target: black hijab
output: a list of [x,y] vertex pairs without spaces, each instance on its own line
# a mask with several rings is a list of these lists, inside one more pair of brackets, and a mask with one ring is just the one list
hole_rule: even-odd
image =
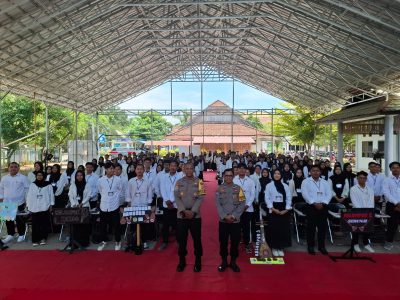
[[58,182],[61,176],[61,168],[59,164],[55,164],[54,166],[53,164],[53,168],[55,167],[57,168],[57,172],[55,174],[52,170],[52,174],[51,172],[49,180],[50,183],[54,183]]
[[36,173],[43,172],[44,168],[43,163],[40,161],[36,161],[35,164],[36,166],[36,164],[39,165],[40,169],[39,171],[34,170],[32,173],[36,176],[38,174]]
[[[346,177],[345,176],[342,170],[341,174],[337,175],[335,171],[336,168],[341,168],[340,166],[336,166],[334,169],[334,173],[330,178],[332,182],[332,186],[335,193],[337,197],[341,197],[345,184]],[[341,184],[341,188],[339,188],[335,185],[340,184]]]
[[[282,175],[282,179],[285,184],[289,184],[288,183],[293,177],[293,175],[291,171],[290,170],[290,165],[286,163],[283,166],[281,173]],[[284,170],[284,169],[287,164],[289,166],[289,170],[287,171]]]
[[[270,174],[269,173],[268,169],[264,168],[261,172],[261,176],[259,180],[260,181],[261,189],[261,193],[264,193],[265,191],[266,185],[271,182]],[[268,176],[266,177],[262,176],[262,175],[264,171],[267,171]]]
[[355,185],[355,182],[356,174],[349,172],[346,170],[349,165],[351,166],[351,164],[349,163],[345,163],[343,169],[343,174],[348,181],[349,183],[349,188],[350,188]]
[[[46,175],[43,171],[39,170],[40,171],[36,171],[36,179],[33,183],[39,188],[42,188],[50,184],[50,183],[45,180]],[[42,174],[43,178],[42,180],[38,180],[37,177],[38,174]]]
[[302,169],[297,169],[300,170],[302,172],[302,176],[300,177],[298,177],[296,176],[297,170],[296,170],[294,175],[293,178],[294,183],[295,187],[296,190],[301,188],[302,183],[305,178],[304,179],[304,174]]
[[[83,199],[83,195],[85,188],[86,184],[85,173],[83,171],[79,170],[75,173],[75,183],[77,190],[77,194],[80,198],[82,202]],[[80,183],[77,179],[77,175],[82,173],[83,179]]]
[[277,172],[279,172],[281,176],[281,179],[279,180],[275,180],[273,175],[272,179],[273,181],[276,189],[278,193],[280,193],[283,197],[283,203],[286,203],[286,192],[283,184],[281,180],[282,180],[282,172],[278,169],[273,172],[274,175]]
[[74,162],[72,161],[68,161],[68,165],[71,164],[72,164],[72,168],[68,168],[67,166],[66,173],[69,178],[73,173],[75,171],[74,166]]

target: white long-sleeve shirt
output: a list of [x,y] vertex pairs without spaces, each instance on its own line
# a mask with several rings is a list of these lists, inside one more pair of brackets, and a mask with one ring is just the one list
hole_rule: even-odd
[[392,204],[396,205],[400,203],[400,177],[396,179],[396,177],[392,175],[388,177],[383,181],[383,193],[385,197],[385,200],[392,203]]
[[48,210],[50,206],[54,205],[55,198],[54,195],[52,186],[50,184],[42,188],[38,187],[35,183],[31,183],[29,187],[26,199],[27,208],[30,212],[34,213],[46,211]]
[[261,190],[261,186],[260,181],[261,175],[262,174],[258,175],[255,173],[249,176],[253,181],[255,185],[255,194],[254,199],[257,204],[258,202],[258,196]]
[[91,187],[87,182],[83,193],[83,199],[80,199],[79,195],[78,197],[77,189],[75,183],[76,182],[72,182],[69,191],[68,195],[71,206],[71,207],[75,207],[79,205],[79,200],[82,200],[82,206],[85,207],[90,207],[89,203],[91,195]]
[[35,173],[31,172],[29,172],[27,176],[28,179],[30,183],[32,183],[36,180],[36,176]]
[[[349,183],[347,179],[345,179],[345,183],[341,194],[341,198],[348,198],[349,196]],[[334,188],[333,183],[331,179],[328,180],[329,185],[331,188],[332,193],[332,197],[333,197],[337,196],[334,190]],[[335,187],[339,189],[342,188],[342,184],[338,183],[335,185],[337,186]]]
[[150,171],[145,171],[143,177],[147,179],[152,185],[157,175],[156,171],[154,169],[150,169]]
[[153,189],[151,183],[143,177],[142,179],[135,177],[129,180],[126,195],[125,201],[131,204],[129,206],[139,206],[150,205],[152,202],[153,193]]
[[101,196],[100,207],[101,211],[106,212],[117,210],[120,205],[119,199],[120,200],[119,196],[123,189],[122,181],[119,177],[115,176],[110,177],[104,176],[99,179],[98,184],[98,189]]
[[366,184],[374,190],[374,196],[382,196],[383,194],[382,186],[385,179],[385,176],[381,173],[373,174],[369,172],[368,171],[368,175]]
[[182,172],[177,172],[173,175],[170,173],[165,174],[164,176],[160,178],[160,192],[161,196],[163,199],[163,207],[167,207],[166,201],[170,200],[174,205],[176,208],[174,192],[175,186],[177,181],[183,177]]
[[122,175],[118,176],[115,176],[121,179],[122,186],[122,190],[120,194],[119,195],[119,199],[120,205],[123,205],[126,201],[125,199],[128,186],[128,178],[126,176]]
[[353,208],[374,208],[375,203],[374,200],[374,191],[371,187],[367,186],[367,185],[363,188],[357,184],[353,186],[350,190],[350,195],[351,201],[353,205]]
[[[273,208],[273,203],[275,202],[279,203],[283,202],[283,195],[277,191],[274,182],[270,182],[266,187],[265,192],[265,202],[268,208],[271,209]],[[282,183],[284,187],[286,195],[286,202],[285,209],[289,210],[293,207],[291,207],[292,203],[292,195],[287,184],[283,183]]]
[[332,194],[331,189],[327,181],[321,178],[315,181],[311,176],[302,181],[301,191],[302,189],[302,195],[304,199],[308,204],[312,204],[321,203],[328,204],[332,198]]
[[163,170],[163,171],[158,172],[155,178],[151,184],[153,189],[153,193],[154,193],[158,196],[156,197],[161,197],[160,190],[161,179],[164,175],[169,174]]
[[100,179],[98,175],[94,173],[89,174],[91,175],[87,174],[85,175],[85,179],[88,186],[89,184],[91,193],[90,196],[90,201],[96,201],[98,197],[98,180]]
[[254,212],[254,209],[252,205],[254,201],[255,193],[255,185],[252,179],[251,179],[247,176],[243,177],[245,178],[240,178],[237,174],[233,180],[233,182],[241,187],[245,195],[246,200],[246,204],[248,207],[247,212]]
[[26,176],[19,173],[18,172],[15,176],[7,175],[2,178],[0,182],[0,199],[3,199],[3,202],[15,202],[18,206],[24,204],[26,199],[26,195],[28,191],[30,184]]

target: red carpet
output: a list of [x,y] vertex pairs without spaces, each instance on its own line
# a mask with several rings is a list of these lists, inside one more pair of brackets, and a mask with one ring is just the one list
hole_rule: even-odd
[[209,182],[205,182],[207,195],[203,208],[203,237],[204,255],[202,272],[197,274],[192,271],[193,256],[190,248],[189,265],[183,273],[176,273],[177,255],[177,248],[174,244],[164,252],[149,251],[140,256],[125,253],[88,251],[71,255],[54,251],[14,251],[10,250],[0,253],[1,274],[0,287],[0,299],[118,299],[163,299],[183,299],[198,300],[229,299],[233,300],[251,297],[261,299],[275,296],[281,299],[314,299],[321,297],[328,299],[367,299],[372,298],[385,299],[400,298],[400,255],[374,255],[375,263],[364,261],[343,261],[335,263],[320,255],[312,257],[304,253],[287,253],[285,266],[253,266],[249,264],[247,256],[242,251],[239,263],[243,272],[236,274],[229,270],[221,274],[216,269],[219,263],[217,232],[217,221],[214,196],[216,185],[213,174],[205,174]]

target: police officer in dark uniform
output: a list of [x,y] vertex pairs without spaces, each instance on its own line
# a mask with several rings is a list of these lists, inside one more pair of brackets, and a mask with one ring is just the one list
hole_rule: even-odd
[[192,163],[186,163],[184,166],[186,176],[178,180],[175,186],[174,195],[175,193],[175,202],[177,206],[177,221],[176,232],[179,249],[178,247],[179,263],[176,270],[181,273],[185,268],[186,265],[187,245],[188,232],[190,231],[194,244],[195,263],[194,268],[194,272],[201,272],[201,266],[202,247],[201,238],[201,220],[200,209],[204,196],[204,190],[203,183],[201,180],[194,176],[194,167]]
[[228,266],[227,258],[228,254],[228,244],[230,239],[231,244],[230,251],[231,261],[229,265],[234,272],[240,272],[240,267],[235,263],[239,253],[238,249],[239,245],[241,232],[240,222],[240,218],[244,210],[246,204],[244,192],[239,185],[233,183],[233,169],[226,169],[223,173],[224,183],[218,187],[216,195],[216,202],[219,219],[219,230],[220,254],[222,261],[218,269],[219,273],[225,271]]

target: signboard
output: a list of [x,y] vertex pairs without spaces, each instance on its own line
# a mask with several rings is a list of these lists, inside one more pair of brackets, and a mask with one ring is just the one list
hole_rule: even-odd
[[18,208],[16,203],[12,202],[3,202],[1,203],[0,204],[0,221],[14,221],[16,217],[17,211]]
[[362,233],[366,233],[373,232],[374,228],[374,209],[370,208],[354,208],[350,210],[342,210],[341,213],[341,221],[340,219],[341,230],[345,232]]
[[81,208],[53,208],[53,219],[55,224],[58,225],[84,224],[88,224],[90,221],[90,217],[89,208],[85,207]]
[[106,138],[105,134],[99,134],[98,141],[100,143],[105,143],[106,142]]
[[282,257],[264,258],[259,258],[253,257],[255,258],[250,258],[250,263],[252,264],[259,265],[284,265],[285,263],[283,258]]
[[154,222],[155,218],[155,217],[151,210],[151,206],[145,206],[140,206],[126,207],[124,208],[123,217],[127,218],[128,223],[131,222],[136,223],[140,223],[144,222],[145,223]]

